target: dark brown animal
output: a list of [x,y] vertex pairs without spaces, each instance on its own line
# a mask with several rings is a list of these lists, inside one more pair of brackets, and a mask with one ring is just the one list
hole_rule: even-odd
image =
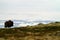
[[13,26],[13,21],[9,20],[10,21],[6,21],[5,24],[5,28],[8,27],[8,28]]

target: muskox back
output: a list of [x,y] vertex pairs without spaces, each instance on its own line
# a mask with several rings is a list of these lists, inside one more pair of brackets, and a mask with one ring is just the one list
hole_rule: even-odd
[[12,27],[13,25],[13,21],[10,20],[5,22],[5,27]]

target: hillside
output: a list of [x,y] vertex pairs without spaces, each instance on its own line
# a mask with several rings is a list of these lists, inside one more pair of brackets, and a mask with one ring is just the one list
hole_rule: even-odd
[[41,23],[37,25],[33,26],[29,26],[16,28],[0,28],[0,40],[60,40],[60,22],[53,22],[55,23],[43,24]]

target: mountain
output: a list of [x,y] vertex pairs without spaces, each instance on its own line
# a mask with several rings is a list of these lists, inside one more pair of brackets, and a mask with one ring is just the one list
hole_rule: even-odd
[[[35,25],[39,24],[37,23],[42,23],[46,24],[50,22],[54,22],[55,21],[47,20],[42,20],[38,19],[32,20],[28,19],[30,20],[11,20],[14,22],[14,26],[12,27],[17,27],[30,25],[30,26]],[[0,28],[3,28],[4,24],[4,22],[7,20],[0,20]]]

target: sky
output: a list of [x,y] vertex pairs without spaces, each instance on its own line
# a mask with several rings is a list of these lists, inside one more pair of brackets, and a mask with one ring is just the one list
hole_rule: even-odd
[[0,20],[3,20],[1,19],[5,20],[9,20],[10,19],[14,20],[17,19],[15,20],[28,19],[33,19],[31,20],[36,19],[47,20],[51,20],[60,21],[60,0],[0,0]]

